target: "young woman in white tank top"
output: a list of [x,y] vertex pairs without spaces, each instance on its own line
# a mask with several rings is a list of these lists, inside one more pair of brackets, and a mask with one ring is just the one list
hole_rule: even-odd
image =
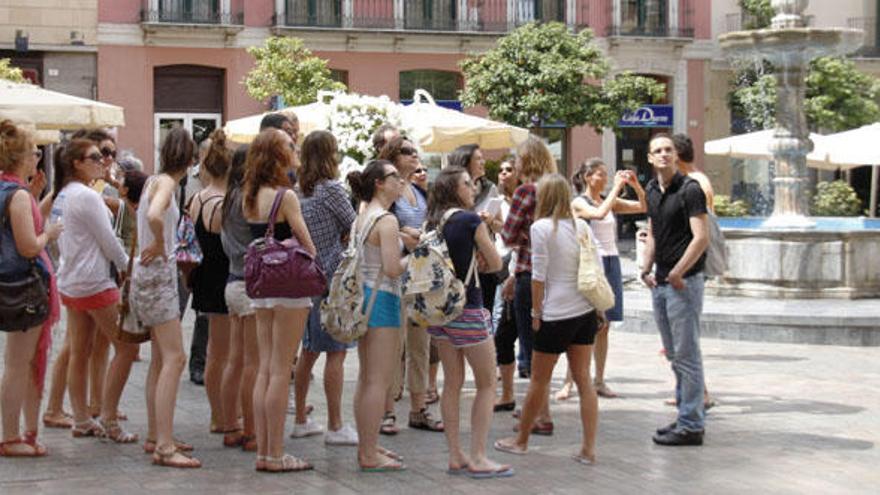
[[[600,397],[613,398],[617,395],[608,388],[604,381],[604,375],[608,346],[609,321],[623,321],[623,298],[621,270],[617,246],[617,227],[616,214],[632,214],[643,213],[647,210],[646,195],[634,172],[625,170],[616,172],[611,190],[606,197],[601,196],[608,183],[608,168],[598,157],[585,162],[574,176],[572,181],[579,196],[571,203],[575,216],[588,221],[599,244],[599,253],[602,258],[606,276],[615,293],[616,302],[614,307],[605,312],[605,323],[601,325],[594,344],[595,371],[594,380],[597,393]],[[637,201],[623,199],[618,196],[627,184],[631,186],[638,197]],[[561,391],[557,394],[557,399],[564,400],[571,393],[571,380],[567,380]]]

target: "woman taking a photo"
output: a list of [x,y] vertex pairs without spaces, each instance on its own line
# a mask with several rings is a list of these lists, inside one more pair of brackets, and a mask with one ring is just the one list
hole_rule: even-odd
[[239,413],[234,407],[226,412],[223,404],[234,403],[238,390],[224,390],[221,386],[229,354],[230,324],[224,293],[229,271],[229,260],[223,250],[220,235],[222,220],[222,207],[227,187],[227,175],[233,153],[226,147],[226,138],[223,129],[217,129],[210,134],[210,145],[200,165],[200,178],[209,184],[191,199],[188,215],[193,219],[195,233],[204,258],[191,273],[189,279],[192,290],[192,307],[195,312],[208,317],[209,329],[204,378],[206,391],[211,411],[210,432],[234,433],[237,429]]
[[186,359],[183,347],[177,284],[177,267],[174,252],[176,245],[176,231],[180,214],[175,196],[180,180],[184,177],[195,156],[195,145],[188,131],[176,126],[168,134],[161,148],[159,174],[149,178],[144,187],[137,211],[137,228],[139,256],[133,266],[130,301],[133,315],[143,326],[150,329],[151,343],[151,361],[146,386],[148,429],[144,450],[153,454],[153,464],[181,468],[199,468],[201,463],[184,452],[193,448],[173,439],[173,423],[178,387]]
[[365,237],[360,265],[364,282],[364,305],[370,300],[373,291],[377,291],[374,304],[368,320],[368,330],[358,342],[359,373],[354,402],[354,412],[358,435],[358,462],[362,472],[400,471],[406,469],[400,456],[378,445],[378,435],[388,389],[394,373],[399,365],[399,344],[401,328],[401,308],[399,278],[404,270],[406,259],[401,257],[402,242],[397,218],[387,211],[400,196],[405,183],[397,169],[387,160],[374,160],[367,165],[363,172],[349,174],[348,179],[355,197],[366,205],[355,221],[354,234],[358,240]]
[[553,369],[561,353],[566,353],[572,377],[580,392],[580,412],[584,434],[581,450],[572,457],[583,464],[593,464],[596,460],[595,441],[598,416],[597,399],[589,375],[592,346],[598,326],[597,313],[578,289],[578,267],[580,255],[579,237],[587,236],[589,228],[584,221],[573,219],[570,207],[571,197],[569,184],[562,175],[555,174],[543,177],[538,184],[536,219],[530,228],[532,252],[532,303],[530,325],[535,334],[531,379],[521,416],[517,436],[496,441],[495,449],[514,454],[526,454],[532,425],[546,401]]
[[[615,295],[615,306],[605,312],[603,321],[596,336],[594,348],[595,370],[594,384],[598,395],[607,398],[613,398],[618,396],[606,386],[604,379],[608,347],[608,334],[610,322],[623,322],[623,296],[622,275],[617,246],[617,214],[633,214],[644,213],[647,208],[645,192],[633,171],[617,171],[611,191],[607,196],[603,196],[608,180],[607,166],[597,157],[585,162],[571,180],[578,195],[571,204],[575,216],[588,221],[596,237],[605,275]],[[626,185],[630,185],[637,194],[638,201],[628,200],[619,197]],[[556,398],[563,401],[570,393],[572,384],[568,378]]]
[[[332,134],[326,131],[314,131],[305,138],[302,147],[302,158],[297,191],[302,204],[302,213],[317,251],[317,256],[327,278],[331,280],[338,265],[353,222],[356,216],[343,186],[337,179],[339,166],[336,162],[337,144]],[[321,324],[320,305],[322,296],[313,298],[303,344],[304,349],[296,364],[295,383],[296,417],[292,436],[296,438],[322,433],[322,427],[306,415],[306,401],[312,368],[322,352],[326,354],[324,373],[324,389],[327,402],[328,422],[325,443],[329,445],[357,445],[357,433],[351,426],[342,424],[341,404],[344,378],[344,362],[347,351],[351,346],[337,342],[325,331]]]
[[[450,473],[462,473],[474,478],[510,477],[515,473],[509,465],[500,465],[486,458],[486,443],[493,413],[495,394],[495,355],[494,342],[491,336],[491,314],[483,307],[482,294],[477,279],[477,264],[482,265],[487,272],[495,272],[501,268],[501,260],[495,249],[487,227],[473,210],[475,191],[469,175],[462,167],[447,167],[441,171],[432,188],[427,228],[438,229],[445,240],[458,278],[465,283],[465,304],[463,313],[457,318],[440,327],[429,327],[428,332],[437,343],[444,375],[444,385],[440,403],[449,450],[448,469]],[[460,396],[465,377],[465,361],[470,367],[474,376],[476,391],[471,413],[471,443],[469,455],[465,455],[460,443]]]
[[[119,443],[137,442],[137,436],[122,429],[117,418],[118,403],[128,378],[132,363],[138,352],[138,345],[114,340],[117,327],[120,295],[116,282],[111,276],[111,262],[120,270],[127,268],[128,258],[112,227],[110,210],[106,207],[101,195],[88,186],[103,176],[102,157],[96,145],[90,140],[74,139],[65,146],[56,168],[55,187],[57,193],[52,206],[53,217],[61,219],[68,228],[61,236],[58,243],[60,256],[58,283],[62,301],[67,308],[67,331],[70,336],[70,359],[68,377],[68,388],[75,421],[72,432],[74,437],[105,436]],[[97,332],[113,343],[114,353],[102,392],[102,407],[100,424],[92,419],[86,398],[89,361]]]
[[[34,144],[32,136],[5,119],[0,124],[0,215],[0,282],[20,282],[32,274],[31,262],[36,260],[48,290],[48,314],[44,320],[27,328],[12,328],[5,321],[2,330],[6,335],[3,378],[0,387],[0,412],[2,416],[2,441],[0,445],[0,456],[17,457],[35,457],[47,455],[47,448],[37,441],[40,402],[51,339],[51,326],[57,321],[60,312],[52,265],[45,248],[48,243],[57,239],[62,230],[60,222],[44,226],[36,200],[27,189],[27,179],[35,174],[41,154]],[[25,435],[20,436],[20,420],[23,413],[25,422]]]
[[[256,311],[257,334],[259,354],[259,368],[254,391],[254,404],[257,441],[257,471],[284,472],[309,470],[314,467],[306,461],[284,453],[284,429],[291,365],[302,338],[311,303],[310,297],[297,298],[254,298],[252,303]],[[251,231],[252,239],[264,237],[269,229],[269,217],[278,195],[282,194],[274,226],[274,236],[278,241],[294,237],[305,250],[315,256],[316,250],[302,215],[299,201],[290,186],[286,173],[294,159],[291,138],[279,129],[266,129],[257,136],[248,149],[243,187],[243,212]]]

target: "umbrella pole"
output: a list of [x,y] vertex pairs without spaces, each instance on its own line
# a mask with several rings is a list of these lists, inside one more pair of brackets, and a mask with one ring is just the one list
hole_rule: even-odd
[[869,216],[872,218],[876,217],[877,201],[877,197],[878,193],[877,188],[878,165],[872,165],[871,180],[870,197],[869,206]]

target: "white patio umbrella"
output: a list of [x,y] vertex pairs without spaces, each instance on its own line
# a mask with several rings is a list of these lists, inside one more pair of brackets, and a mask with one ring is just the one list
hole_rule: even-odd
[[228,140],[239,143],[250,143],[259,132],[260,123],[264,116],[271,113],[294,113],[299,121],[301,134],[306,135],[312,131],[322,129],[328,129],[328,105],[319,101],[310,104],[282,109],[228,121],[224,127]]
[[[706,155],[721,156],[728,156],[732,158],[747,159],[765,159],[769,160],[773,158],[770,147],[775,131],[771,129],[733,136],[716,140],[708,141],[704,144],[704,151]],[[808,164],[812,165],[823,163],[826,157],[824,150],[824,144],[825,136],[810,132],[810,138],[814,145],[814,151],[807,156]]]
[[0,115],[5,115],[17,122],[30,122],[39,130],[57,130],[85,128],[116,127],[125,125],[123,108],[118,106],[44,89],[38,86],[4,80],[0,80]]
[[497,149],[512,148],[525,141],[530,133],[525,129],[438,106],[430,95],[425,91],[420,89],[415,91],[412,104],[402,107],[401,112],[402,127],[408,130],[420,149],[427,152],[449,152],[463,144],[476,144],[485,149]]
[[880,142],[880,122],[859,128],[823,137],[822,160],[814,163],[817,168],[832,169],[850,169],[872,164],[869,207],[870,215],[875,216],[878,198],[877,184],[878,174],[878,166],[880,166],[880,148],[876,143]]

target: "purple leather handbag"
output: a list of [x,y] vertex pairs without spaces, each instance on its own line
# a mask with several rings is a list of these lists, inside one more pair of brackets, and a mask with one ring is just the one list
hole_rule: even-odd
[[316,259],[300,245],[295,235],[280,242],[274,238],[274,230],[277,213],[283,196],[288,189],[280,189],[276,195],[268,220],[268,226],[264,237],[253,240],[248,247],[245,256],[245,281],[247,294],[251,299],[266,298],[289,298],[312,297],[324,294],[326,290],[326,277]]

